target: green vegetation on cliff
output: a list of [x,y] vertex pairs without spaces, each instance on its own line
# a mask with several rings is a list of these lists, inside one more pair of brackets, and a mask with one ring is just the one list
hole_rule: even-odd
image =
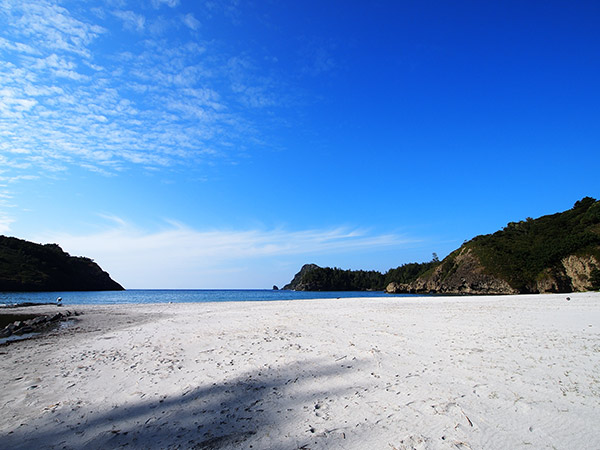
[[377,271],[345,270],[338,268],[320,267],[313,264],[306,264],[290,283],[283,288],[308,291],[352,291],[383,290],[390,282],[409,283],[415,280],[422,274],[440,263],[435,257],[432,262],[420,263],[410,263],[390,270],[384,274]]
[[433,260],[425,263],[411,263],[405,264],[394,269],[390,269],[385,275],[384,287],[391,283],[408,284],[412,283],[422,275],[430,271],[441,264],[435,253]]
[[[321,291],[352,291],[379,290],[383,289],[383,275],[379,272],[358,270],[360,271],[345,270],[338,268],[324,268],[318,267],[305,273],[301,280],[301,284],[306,287],[301,290]],[[297,286],[295,290],[300,290]]]
[[70,291],[123,290],[122,286],[117,283],[92,260],[85,257],[72,257],[55,244],[41,245],[12,237],[0,236],[0,291]]
[[600,261],[600,202],[589,196],[575,203],[573,208],[564,212],[533,219],[529,218],[523,221],[509,223],[504,229],[492,234],[475,237],[465,245],[471,248],[480,259],[486,273],[505,280],[514,288],[521,292],[535,292],[538,280],[545,275],[552,276],[557,282],[560,291],[568,291],[571,281],[565,276],[562,260],[570,255],[594,257],[596,261]]
[[373,271],[354,271],[306,265],[286,288],[300,290],[381,290],[387,287],[389,292],[404,292],[458,294],[501,294],[579,291],[593,289],[600,290],[600,202],[589,196],[576,202],[572,209],[561,213],[510,223],[503,229],[493,234],[477,236],[451,253],[441,263],[434,254],[432,262],[406,264],[383,274]]

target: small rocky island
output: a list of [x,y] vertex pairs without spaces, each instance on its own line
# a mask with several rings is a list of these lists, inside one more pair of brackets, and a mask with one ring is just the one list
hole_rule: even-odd
[[74,257],[65,252],[56,244],[47,244],[43,245],[12,237],[0,236],[0,292],[82,291],[96,291],[125,290],[122,286],[114,280],[91,259],[86,257]]

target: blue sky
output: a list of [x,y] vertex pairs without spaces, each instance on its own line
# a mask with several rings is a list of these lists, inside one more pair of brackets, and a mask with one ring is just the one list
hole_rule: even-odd
[[598,170],[600,163],[600,2],[275,1],[107,0],[102,1],[0,0],[0,233],[44,243],[56,242],[71,254],[90,256],[127,288],[266,288],[287,283],[304,262],[345,268],[386,270],[408,262],[430,260],[433,251],[442,257],[476,235],[494,232],[510,222],[566,210],[584,196],[600,197]]

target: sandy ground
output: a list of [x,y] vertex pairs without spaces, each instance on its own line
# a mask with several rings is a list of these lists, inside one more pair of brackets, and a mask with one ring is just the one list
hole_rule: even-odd
[[[63,307],[83,313],[71,327],[34,339],[0,345],[0,448],[176,448],[225,449],[600,449],[600,293],[551,295],[491,297],[394,298],[290,301],[286,302],[85,306]],[[57,311],[54,306],[28,308],[26,312]]]

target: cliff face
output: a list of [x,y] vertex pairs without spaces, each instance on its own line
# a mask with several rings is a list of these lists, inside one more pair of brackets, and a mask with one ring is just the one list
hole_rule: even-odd
[[564,274],[570,280],[572,289],[575,291],[584,291],[589,289],[592,283],[592,272],[600,268],[600,261],[592,255],[583,256],[571,255],[562,259],[561,263],[564,269]]
[[340,269],[320,268],[313,264],[306,264],[285,289],[308,290],[345,290],[350,286],[357,290],[385,288],[388,293],[501,294],[567,292],[600,289],[600,201],[587,197],[579,201],[569,210],[551,215],[509,223],[506,227],[492,234],[477,236],[439,262],[436,257],[430,263],[410,264],[389,271],[385,274],[360,271],[344,271]]
[[311,271],[320,267],[315,264],[304,264],[301,269],[294,277],[291,282],[283,287],[284,290],[309,291],[313,290],[314,288],[308,284],[303,282],[303,279],[306,274]]
[[122,286],[116,282],[91,259],[83,257],[72,257],[55,244],[42,245],[11,237],[0,236],[0,291],[88,291],[111,290],[124,290]]
[[387,293],[430,293],[455,295],[541,293],[564,293],[578,291],[586,291],[592,288],[591,284],[592,272],[600,267],[600,263],[593,255],[583,256],[571,255],[563,259],[559,267],[548,268],[541,272],[536,281],[522,291],[512,287],[506,279],[486,273],[485,267],[471,249],[462,247],[433,271],[422,276],[414,282],[409,284],[390,283],[386,288]]
[[514,294],[518,292],[505,281],[500,278],[487,274],[481,262],[470,248],[461,248],[450,255],[437,267],[431,272],[420,277],[410,285],[410,292],[425,293],[433,292],[443,294]]
[[490,235],[477,236],[446,257],[439,266],[422,275],[411,284],[389,284],[385,291],[396,293],[484,294],[542,293],[582,291],[600,288],[598,280],[600,276],[600,202],[588,197],[575,203],[572,209],[561,213],[509,224],[502,230]]

